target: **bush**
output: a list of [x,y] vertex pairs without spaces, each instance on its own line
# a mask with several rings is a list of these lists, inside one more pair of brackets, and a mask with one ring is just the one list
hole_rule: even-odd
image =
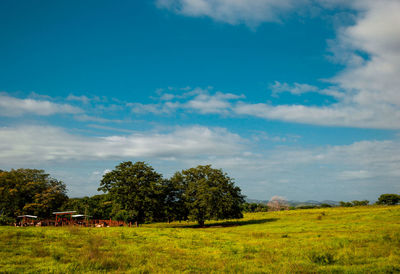
[[400,201],[400,195],[394,194],[382,194],[378,199],[377,204],[384,205],[395,205],[399,203]]
[[10,225],[14,223],[16,221],[13,218],[2,215],[1,217],[0,215],[0,225]]
[[321,253],[315,252],[310,253],[309,256],[308,256],[311,261],[311,262],[322,265],[327,265],[334,264],[336,260],[334,259],[334,255],[333,253],[329,251],[326,251]]
[[332,207],[332,205],[324,203],[319,206],[322,208],[327,208]]

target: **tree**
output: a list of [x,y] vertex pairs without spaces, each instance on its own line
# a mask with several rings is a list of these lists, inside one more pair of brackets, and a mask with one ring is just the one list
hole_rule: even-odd
[[58,209],[68,198],[66,194],[66,187],[64,183],[53,178],[52,178],[42,170],[32,169],[13,169],[10,171],[0,171],[0,211],[3,211],[3,214],[10,217],[15,217],[21,214],[28,214],[37,215],[41,217],[47,217],[51,216],[51,212]]
[[340,201],[339,204],[341,207],[351,207],[354,205],[350,202],[348,202]]
[[209,165],[203,166],[199,166],[178,172],[170,180],[180,186],[183,190],[182,197],[189,219],[196,220],[200,226],[204,226],[206,220],[216,219],[241,218],[243,217],[241,210],[244,201],[244,197],[241,193],[240,188],[234,185],[234,181],[219,169],[214,169]]
[[357,201],[359,200],[354,200],[351,202],[353,206],[366,206],[370,203],[369,202],[368,200]]
[[378,199],[377,204],[384,205],[395,205],[399,203],[400,201],[400,195],[394,194],[382,194]]
[[163,204],[162,209],[163,207],[162,215],[158,216],[160,221],[166,221],[170,222],[175,220],[179,220],[179,221],[188,219],[188,211],[185,205],[184,198],[185,187],[180,180],[163,180],[163,188],[162,192],[163,198]]
[[124,210],[124,216],[130,216],[129,221],[134,221],[138,225],[145,222],[151,222],[161,209],[162,205],[162,198],[163,182],[162,175],[154,171],[152,167],[143,162],[136,162],[134,165],[131,161],[120,163],[114,170],[105,174],[100,184],[99,190],[109,193],[113,201],[119,205],[120,210]]

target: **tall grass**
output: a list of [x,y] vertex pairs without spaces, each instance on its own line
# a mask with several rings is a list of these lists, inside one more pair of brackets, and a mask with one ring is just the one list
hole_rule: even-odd
[[195,272],[307,273],[363,273],[387,273],[400,272],[400,206],[383,207],[369,206],[365,207],[316,209],[246,214],[244,219],[208,223],[205,228],[199,228],[195,224],[186,222],[169,224],[163,223],[144,225],[138,228],[117,227],[111,228],[25,227],[27,228],[0,227],[0,272],[135,272]]

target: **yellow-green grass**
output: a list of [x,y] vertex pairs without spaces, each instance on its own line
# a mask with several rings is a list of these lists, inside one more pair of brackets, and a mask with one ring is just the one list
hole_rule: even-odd
[[196,228],[193,223],[149,224],[138,228],[120,227],[116,228],[36,227],[21,228],[9,227],[0,227],[0,272],[86,272],[164,272],[186,272],[197,273],[201,272],[278,273],[313,273],[317,272],[336,273],[389,273],[400,272],[400,206],[383,207],[368,206],[364,207],[316,209],[246,214],[244,219],[206,223],[211,225],[204,228]]

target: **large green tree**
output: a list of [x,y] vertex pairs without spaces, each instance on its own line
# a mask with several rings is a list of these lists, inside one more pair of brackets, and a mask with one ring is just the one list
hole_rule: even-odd
[[126,215],[129,216],[128,220],[135,222],[138,224],[153,221],[159,214],[163,205],[163,180],[162,175],[158,173],[150,166],[143,162],[138,162],[134,163],[127,161],[128,162],[123,162],[116,166],[114,170],[105,174],[102,179],[100,185],[99,190],[109,193],[113,201],[119,205],[119,209]]
[[225,173],[219,169],[213,169],[211,165],[199,166],[178,172],[170,180],[184,189],[182,196],[185,206],[188,212],[189,219],[196,220],[200,226],[204,226],[205,221],[213,219],[220,220],[220,219],[241,218],[243,217],[241,210],[244,201],[244,197],[241,193],[240,188],[234,185],[234,181]]
[[68,198],[66,194],[66,187],[64,183],[53,178],[52,178],[42,170],[32,169],[13,169],[9,171],[0,171],[0,213],[10,217],[14,217],[21,214],[30,214],[37,215],[41,217],[47,217],[51,216],[51,212],[58,209]]

